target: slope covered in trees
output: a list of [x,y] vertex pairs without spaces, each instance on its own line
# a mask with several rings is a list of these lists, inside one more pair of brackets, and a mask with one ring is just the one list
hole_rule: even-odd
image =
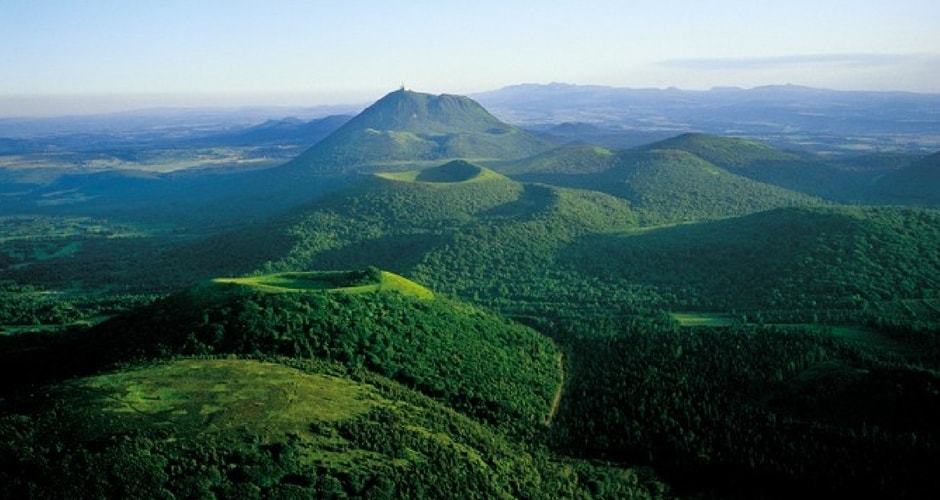
[[541,449],[525,449],[504,436],[388,379],[316,361],[281,358],[276,362],[229,358],[221,359],[181,359],[126,367],[120,371],[73,379],[29,400],[30,413],[0,415],[3,498],[120,497],[174,498],[185,497],[266,498],[452,498],[454,492],[480,498],[625,498],[651,498],[664,487],[647,472],[574,460],[554,461]]
[[928,156],[910,165],[889,174],[879,179],[876,188],[879,195],[894,203],[900,203],[924,206],[940,206],[940,152]]
[[599,277],[616,277],[629,283],[655,286],[669,296],[669,307],[699,310],[787,309],[808,311],[832,309],[860,312],[862,306],[922,300],[932,301],[938,298],[940,267],[940,217],[936,212],[914,209],[870,208],[817,208],[813,209],[781,209],[728,220],[655,229],[615,235],[591,235],[572,246],[566,259],[582,263],[584,269]]
[[269,293],[244,285],[208,284],[158,301],[105,322],[84,333],[64,338],[54,349],[37,351],[25,357],[5,356],[5,365],[20,367],[23,382],[46,375],[80,373],[117,362],[173,355],[275,355],[336,361],[354,369],[364,368],[407,384],[471,416],[517,432],[528,432],[544,419],[559,381],[556,351],[552,343],[538,333],[467,305],[443,299],[429,299],[424,296],[406,296],[392,290],[369,293]]

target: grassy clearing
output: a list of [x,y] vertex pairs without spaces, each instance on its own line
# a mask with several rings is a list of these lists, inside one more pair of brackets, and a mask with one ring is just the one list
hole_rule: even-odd
[[726,314],[720,313],[690,312],[674,312],[669,314],[683,327],[724,327],[732,325],[733,321],[732,317]]
[[380,401],[372,387],[332,376],[305,373],[279,364],[244,360],[203,360],[191,359],[177,361],[82,379],[69,384],[83,395],[73,402],[77,409],[112,418],[92,418],[88,420],[114,427],[98,430],[112,432],[148,426],[171,429],[176,433],[189,435],[228,430],[249,426],[264,434],[304,433],[312,421],[334,422],[349,419],[366,413]]
[[362,271],[320,271],[318,272],[299,272],[279,273],[238,278],[215,278],[213,283],[247,286],[261,291],[273,293],[318,292],[335,292],[356,294],[383,291],[396,291],[406,295],[427,299],[433,298],[433,292],[414,282],[396,274],[381,270],[376,277]]

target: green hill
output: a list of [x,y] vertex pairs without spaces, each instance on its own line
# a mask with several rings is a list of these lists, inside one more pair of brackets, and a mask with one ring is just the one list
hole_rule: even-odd
[[[344,269],[377,266],[404,274],[424,252],[441,242],[444,236],[518,199],[523,190],[521,185],[489,170],[463,164],[466,168],[479,169],[475,177],[458,182],[428,182],[428,175],[436,180],[453,179],[454,172],[412,171],[376,174],[304,206],[268,225],[272,240],[283,240],[289,250],[272,257],[272,261],[262,268],[267,272],[280,272],[313,267],[324,269]],[[240,251],[236,235],[232,235],[231,245],[236,252]]]
[[4,498],[201,498],[452,498],[454,492],[477,498],[588,498],[598,490],[587,485],[604,484],[610,496],[646,498],[655,483],[639,484],[635,471],[574,461],[557,462],[538,450],[525,450],[496,432],[379,376],[351,377],[333,365],[284,359],[278,363],[231,359],[180,359],[130,367],[114,372],[76,379],[51,387],[30,401],[33,408],[28,414],[1,414],[0,474]]
[[588,145],[570,145],[553,149],[530,157],[512,161],[502,162],[493,167],[500,172],[523,180],[540,181],[547,175],[584,174],[602,171],[611,167],[616,158],[613,152],[604,148]]
[[653,150],[664,149],[686,151],[728,170],[735,170],[751,168],[758,168],[771,162],[791,162],[801,160],[801,155],[781,151],[762,143],[748,139],[729,137],[723,137],[694,133],[689,133],[637,148],[644,150]]
[[932,206],[940,206],[940,152],[928,156],[917,162],[889,174],[879,179],[875,189],[877,194],[891,202],[911,205]]
[[873,180],[872,173],[828,161],[817,156],[783,151],[753,140],[731,137],[720,137],[703,134],[689,133],[638,148],[647,151],[662,149],[684,151],[695,155],[723,169],[753,180],[836,201],[857,201],[865,198]]
[[543,151],[549,147],[547,143],[515,127],[503,123],[469,98],[451,95],[436,96],[402,89],[388,94],[348,122],[342,127],[289,164],[290,169],[326,174],[386,170],[400,164],[455,159],[512,159],[524,157]]
[[907,301],[909,307],[925,308],[922,319],[930,318],[931,305],[917,307],[916,301],[935,301],[940,285],[940,256],[935,250],[940,247],[940,219],[937,212],[883,208],[791,208],[768,211],[744,217],[697,224],[689,224],[611,235],[588,236],[571,248],[565,259],[583,263],[584,269],[599,277],[616,277],[630,283],[654,286],[670,297],[668,307],[695,310],[782,310],[811,312],[840,311],[862,318],[864,309],[892,308]]
[[672,149],[628,150],[620,154],[614,166],[607,170],[580,179],[583,188],[589,187],[625,198],[631,202],[646,224],[655,224],[680,222],[738,216],[780,207],[820,203],[808,196],[737,175],[691,153]]
[[614,153],[604,149],[590,146],[565,146],[525,159],[497,164],[493,167],[520,181],[544,183],[579,189],[599,191],[626,199],[631,203],[643,224],[661,224],[739,216],[779,207],[818,204],[821,200],[749,177],[750,166],[756,162],[792,160],[796,157],[750,141],[724,139],[690,134],[651,145]]
[[[417,182],[418,172],[384,173],[308,205],[277,224],[292,248],[281,257],[262,266],[263,272],[285,272],[304,268],[345,269],[377,265],[428,284],[439,291],[496,305],[493,301],[513,301],[560,293],[559,289],[542,289],[546,279],[565,282],[560,276],[569,276],[570,263],[557,261],[558,252],[582,235],[635,228],[638,219],[626,200],[598,192],[516,182],[482,168],[483,174],[463,182]],[[565,284],[566,293],[584,293],[580,285]],[[229,252],[237,252],[237,245],[226,245]]]
[[[467,414],[514,432],[529,433],[544,420],[559,382],[556,347],[535,331],[462,303],[435,297],[421,287],[398,277],[390,287],[388,275],[383,275],[380,288],[373,292],[299,293],[271,292],[271,281],[282,285],[286,276],[309,287],[311,274],[292,273],[285,275],[259,276],[238,281],[210,282],[165,298],[102,323],[79,336],[64,336],[54,350],[31,353],[39,359],[12,357],[3,361],[9,366],[21,366],[23,383],[33,377],[26,374],[56,366],[46,376],[65,376],[106,367],[118,362],[181,355],[222,355],[287,356],[306,359],[324,359],[342,363],[350,369],[366,369],[402,382]],[[339,273],[319,273],[320,282],[338,277]]]

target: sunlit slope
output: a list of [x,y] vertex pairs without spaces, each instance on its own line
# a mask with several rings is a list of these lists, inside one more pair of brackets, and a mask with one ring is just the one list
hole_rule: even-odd
[[[0,472],[6,496],[26,498],[101,497],[195,498],[199,497],[330,498],[448,498],[457,490],[463,495],[486,498],[588,497],[589,491],[579,480],[579,475],[611,474],[583,463],[574,468],[528,453],[492,430],[404,388],[379,377],[351,378],[329,365],[287,361],[283,364],[235,359],[177,359],[74,380],[49,388],[31,415],[0,415],[0,429],[5,437],[0,452],[4,465]],[[606,481],[620,488],[623,494],[647,496],[648,492],[623,471]]]
[[396,274],[372,268],[364,271],[322,271],[277,273],[244,277],[216,278],[212,282],[223,285],[241,286],[265,292],[276,293],[301,293],[326,292],[358,294],[385,291],[393,291],[418,298],[433,298],[433,292],[414,282]]
[[834,201],[851,202],[868,199],[872,184],[879,173],[855,167],[851,161],[840,163],[815,155],[781,150],[757,141],[734,137],[725,137],[691,133],[682,135],[649,145],[639,147],[638,150],[668,149],[688,152],[724,169],[750,179]]
[[663,223],[713,219],[744,215],[774,208],[819,203],[811,197],[740,176],[688,152],[666,149],[656,149],[647,151],[629,151],[621,153],[615,166],[608,170],[594,175],[590,182],[593,188],[623,197],[631,201],[647,223]]

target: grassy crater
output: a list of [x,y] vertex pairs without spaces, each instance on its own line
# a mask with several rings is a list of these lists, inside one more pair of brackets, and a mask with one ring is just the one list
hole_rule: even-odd
[[246,286],[265,292],[276,293],[319,292],[364,293],[383,291],[395,291],[418,298],[429,299],[433,297],[433,292],[422,286],[397,274],[372,268],[364,270],[340,271],[286,272],[244,277],[227,277],[217,278],[212,281],[217,284]]

